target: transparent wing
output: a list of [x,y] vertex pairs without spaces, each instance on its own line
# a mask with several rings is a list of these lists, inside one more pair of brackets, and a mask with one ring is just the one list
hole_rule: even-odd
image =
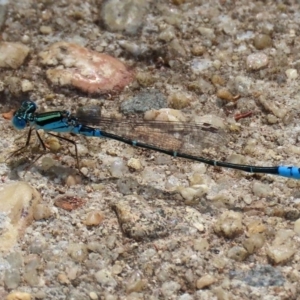
[[78,117],[77,119],[80,124],[97,126],[99,130],[114,134],[131,140],[140,142],[155,146],[164,149],[187,153],[195,155],[199,155],[203,149],[213,147],[219,147],[226,144],[226,133],[222,130],[214,127],[206,123],[189,123],[179,122],[157,121],[149,121],[134,119],[121,120],[102,117],[98,118],[93,116],[88,118],[82,117]]

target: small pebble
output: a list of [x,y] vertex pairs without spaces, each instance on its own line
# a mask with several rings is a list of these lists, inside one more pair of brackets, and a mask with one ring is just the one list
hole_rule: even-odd
[[295,233],[291,230],[284,229],[280,229],[276,234],[274,239],[271,245],[268,245],[266,253],[269,260],[273,263],[278,264],[282,264],[287,262],[291,260],[297,251],[297,246],[293,239]]
[[271,245],[267,247],[267,249],[266,253],[268,258],[272,263],[277,264],[283,264],[288,262],[292,260],[293,257],[297,251],[297,247],[294,243],[290,241],[285,243],[281,245]]
[[73,186],[74,186],[81,183],[81,179],[80,176],[74,175],[71,175],[67,176],[67,177],[65,181],[66,186],[70,187]]
[[148,1],[134,0],[129,0],[125,1],[119,0],[109,0],[103,2],[100,10],[99,8],[100,17],[106,28],[111,31],[117,31],[121,33],[127,33],[125,34],[135,35],[140,27],[143,25],[143,22],[148,9]]
[[59,273],[57,277],[58,280],[60,284],[66,285],[70,284],[70,281],[65,273]]
[[237,30],[237,27],[234,20],[230,17],[228,15],[224,15],[220,17],[220,21],[221,21],[220,25],[224,32],[228,35],[235,35]]
[[147,111],[144,115],[144,119],[147,120],[152,121],[150,120],[160,121],[179,122],[181,121],[182,122],[186,121],[186,117],[184,115],[181,111],[169,108],[164,108],[157,110],[153,110]]
[[22,43],[27,44],[29,44],[31,40],[29,36],[25,34],[25,36],[24,34],[21,38]]
[[[234,80],[234,87],[237,93],[240,95],[245,97],[249,95],[251,91],[251,87],[253,83],[251,77],[249,77],[238,75],[240,76],[236,76]],[[249,101],[248,98],[247,101]]]
[[198,75],[212,67],[212,61],[208,59],[204,58],[200,59],[201,58],[194,58],[191,62],[191,70],[194,74]]
[[110,168],[110,172],[113,177],[119,178],[123,177],[126,172],[127,172],[127,168],[123,160],[119,158],[116,159],[116,160],[111,163]]
[[91,211],[93,212],[89,212],[85,219],[83,223],[88,226],[96,226],[103,222],[104,218],[104,216],[102,212],[100,211]]
[[243,232],[242,220],[242,216],[240,213],[232,211],[225,211],[218,219],[214,226],[214,230],[216,234],[221,235],[227,238],[233,238],[239,235]]
[[46,139],[46,142],[49,147],[50,151],[54,153],[58,152],[61,148],[60,140],[56,137],[51,136]]
[[206,52],[206,48],[204,46],[200,45],[193,45],[192,50],[191,48],[191,53],[195,56],[201,56]]
[[68,253],[72,258],[75,262],[81,263],[82,262],[87,258],[88,254],[87,246],[83,244],[70,244],[68,248]]
[[190,186],[194,186],[196,185],[203,184],[204,182],[204,177],[202,173],[193,173],[193,175],[192,175],[188,178],[190,183]]
[[247,225],[248,234],[251,235],[251,234],[262,233],[266,231],[267,229],[265,224],[259,220],[255,220],[253,221],[248,224]]
[[139,159],[134,158],[130,158],[127,163],[127,166],[132,169],[136,171],[138,171],[142,169],[142,165]]
[[207,193],[208,189],[208,186],[206,185],[196,185],[192,187],[179,187],[178,189],[181,195],[186,201],[186,203],[191,203],[195,200],[199,199],[200,198]]
[[195,250],[201,252],[201,253],[205,253],[209,248],[209,244],[207,239],[203,238],[199,238],[195,240],[194,241],[194,242],[193,246]]
[[52,28],[49,26],[41,26],[39,30],[40,30],[40,33],[47,35],[52,33]]
[[249,254],[253,254],[254,253],[264,245],[265,241],[265,237],[261,234],[257,233],[258,234],[253,234],[247,239],[243,242],[243,246],[247,251]]
[[158,37],[159,39],[165,42],[169,42],[175,38],[176,36],[175,31],[173,26],[169,26],[169,27],[161,32]]
[[278,121],[277,117],[271,114],[268,114],[267,116],[267,120],[269,124],[276,124]]
[[123,270],[123,267],[119,264],[114,264],[112,267],[112,273],[116,275],[120,274]]
[[48,9],[43,9],[45,10],[41,11],[41,18],[43,21],[47,21],[51,20],[52,17],[53,19],[53,14],[52,10]]
[[156,80],[152,73],[148,72],[138,72],[136,75],[136,79],[139,84],[144,87],[146,87],[150,86],[154,84]]
[[215,36],[214,29],[212,28],[199,26],[195,29],[202,35],[207,38],[212,40],[213,38],[214,40]]
[[248,252],[242,247],[238,246],[235,246],[230,249],[229,250],[227,254],[228,258],[232,259],[238,262],[241,262],[245,260],[248,256]]
[[250,70],[259,70],[267,66],[269,62],[268,56],[266,54],[262,53],[255,53],[251,54],[247,57],[246,62],[247,68]]
[[214,85],[218,85],[223,86],[225,85],[225,80],[222,76],[218,75],[216,75],[216,74],[212,76],[211,80]]
[[95,293],[97,292],[90,292],[89,295],[90,299],[93,300],[98,300],[99,298],[97,294]]
[[227,89],[223,88],[221,90],[220,88],[217,92],[217,97],[219,97],[221,99],[228,101],[233,101],[233,96]]
[[298,76],[298,74],[297,69],[287,69],[285,72],[286,75],[288,79],[293,79],[293,80],[297,78]]
[[21,88],[23,92],[28,92],[33,90],[34,88],[33,83],[28,80],[24,79],[26,80],[22,80],[21,83]]
[[215,91],[215,87],[208,81],[202,78],[200,78],[196,81],[193,81],[188,84],[188,86],[189,90],[194,91],[198,93],[205,94],[213,94]]
[[84,167],[82,167],[81,169],[80,167],[80,171],[83,175],[87,176],[89,172],[88,168]]
[[202,216],[198,211],[191,207],[187,206],[185,210],[186,210],[185,219],[190,225],[194,227],[200,232],[204,232],[205,230],[204,224],[204,220]]
[[219,70],[221,68],[222,64],[222,62],[221,61],[216,59],[216,60],[213,61],[213,65],[216,70]]
[[180,110],[189,106],[191,101],[191,97],[188,95],[184,93],[177,92],[172,94],[168,97],[168,101],[169,105],[171,108]]
[[271,47],[272,45],[272,40],[270,36],[265,34],[259,34],[255,36],[253,43],[256,49],[259,50],[260,50]]
[[216,280],[214,276],[208,274],[203,276],[197,280],[196,285],[198,289],[202,289],[207,287],[213,284]]
[[271,112],[277,117],[281,119],[282,119],[287,115],[288,111],[284,106],[282,106],[278,107],[273,101],[266,98],[266,97],[262,95],[258,97],[259,103],[263,105],[263,106],[267,111]]

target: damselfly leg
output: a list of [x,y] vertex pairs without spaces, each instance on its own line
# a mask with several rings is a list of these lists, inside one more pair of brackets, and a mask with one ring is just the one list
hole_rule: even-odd
[[76,142],[70,139],[63,137],[62,137],[58,135],[53,134],[49,132],[48,133],[48,134],[57,138],[61,140],[67,141],[68,142],[74,145],[75,149],[76,160],[77,168],[79,171],[80,172],[79,160],[78,155],[77,145]]
[[[25,145],[22,147],[12,152],[6,159],[6,161],[13,157],[20,155],[24,150],[28,148],[31,140],[32,134],[32,132],[34,129],[39,142],[39,147],[40,145],[43,149],[42,148],[43,153],[39,154],[38,157],[33,160],[27,168],[26,166],[26,170],[29,170],[35,162],[37,162],[41,157],[45,155],[48,148],[41,137],[38,131],[31,127],[30,126],[28,133]],[[48,134],[57,138],[68,142],[74,145],[75,149],[76,161],[77,168],[80,172],[79,166],[79,162],[77,146],[76,142],[70,139],[53,134],[49,132],[48,133]]]

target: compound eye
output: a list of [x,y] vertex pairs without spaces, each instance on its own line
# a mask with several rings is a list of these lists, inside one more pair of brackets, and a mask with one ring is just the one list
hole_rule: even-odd
[[34,102],[30,100],[25,100],[27,101],[23,101],[21,106],[20,111],[23,111],[27,113],[27,114],[30,113],[34,113],[36,111],[37,107],[37,106]]
[[27,124],[25,120],[25,119],[18,117],[14,116],[12,119],[12,124],[17,130],[21,130],[25,128]]

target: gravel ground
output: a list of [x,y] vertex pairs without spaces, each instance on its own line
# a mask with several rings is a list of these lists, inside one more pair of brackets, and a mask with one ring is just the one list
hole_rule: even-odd
[[[39,153],[34,140],[21,154],[5,161],[11,152],[26,142],[26,132],[18,132],[11,126],[9,113],[0,119],[1,136],[0,155],[1,161],[0,222],[1,226],[0,299],[152,299],[300,299],[300,257],[297,251],[300,245],[300,198],[298,181],[273,175],[253,174],[215,167],[125,145],[113,140],[62,135],[77,142],[80,161],[80,173],[76,168],[74,145],[41,132],[49,151],[35,162]],[[73,0],[10,1],[0,0],[0,104],[2,113],[18,108],[24,98],[37,102],[39,112],[65,109],[75,112],[79,107],[82,113],[95,114],[101,109],[101,115],[118,119],[141,118],[145,112],[156,108],[155,117],[206,123],[219,129],[217,134],[207,134],[211,148],[198,149],[206,156],[223,161],[264,166],[299,165],[300,143],[297,121],[300,95],[298,73],[300,58],[300,22],[298,1],[190,1],[186,0],[160,1],[132,0],[81,1]],[[59,73],[70,67],[73,76],[87,56],[97,64],[98,53],[105,53],[117,59],[105,57],[112,71],[110,80],[95,88],[93,78],[75,80],[70,73]],[[71,58],[64,56],[71,48],[70,43],[77,45]],[[47,57],[53,48],[62,50],[55,56]]]

